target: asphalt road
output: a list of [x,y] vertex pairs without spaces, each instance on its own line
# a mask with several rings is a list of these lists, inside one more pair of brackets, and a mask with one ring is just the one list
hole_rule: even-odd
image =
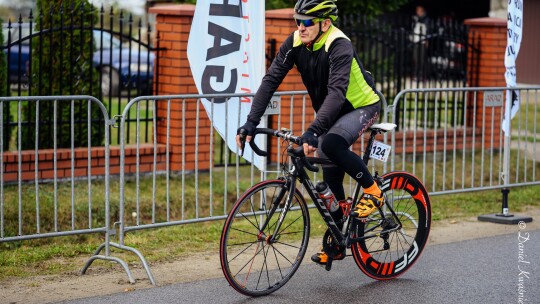
[[140,290],[132,292],[61,302],[66,303],[90,304],[95,303],[149,303],[153,304],[170,303],[303,303],[397,303],[402,304],[437,303],[540,303],[540,230],[529,231],[526,229],[513,234],[431,246],[426,247],[420,259],[410,270],[399,278],[391,281],[382,282],[373,280],[366,276],[359,270],[351,257],[335,263],[331,273],[312,263],[307,255],[298,271],[286,285],[276,292],[266,297],[254,298],[242,296],[229,286],[224,278],[185,283]]

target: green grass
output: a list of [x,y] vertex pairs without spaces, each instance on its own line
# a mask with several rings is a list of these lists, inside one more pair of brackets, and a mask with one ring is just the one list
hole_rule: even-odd
[[[133,104],[127,114],[126,119],[127,122],[125,126],[125,144],[132,144],[136,143],[137,133],[137,124],[138,124],[140,141],[142,143],[152,142],[153,138],[153,124],[152,119],[154,115],[154,101],[141,101],[137,104]],[[113,98],[109,101],[111,107],[107,106],[107,109],[111,118],[122,114],[129,101],[127,98]],[[120,142],[120,128],[111,128],[111,146],[117,146]],[[117,125],[120,125],[120,119],[117,117]],[[140,123],[137,123],[138,118]],[[149,119],[151,121],[144,121]]]
[[[452,152],[448,152],[445,157],[443,153],[439,151],[437,154],[430,153],[426,154],[426,159],[424,164],[423,154],[419,154],[415,163],[411,155],[396,155],[395,160],[395,170],[401,170],[409,172],[418,177],[424,184],[429,192],[440,192],[455,189],[466,189],[499,185],[503,182],[499,179],[500,174],[503,170],[503,158],[504,156],[502,151],[489,150],[482,151],[477,148],[474,152],[470,151],[464,153],[461,151],[456,151],[455,156]],[[529,158],[526,164],[524,164],[524,153],[518,154],[516,150],[512,150],[510,157],[510,183],[516,183],[533,180],[540,181],[540,162],[535,163]]]
[[[491,190],[487,191],[470,192],[455,194],[451,194],[431,196],[433,221],[455,219],[463,219],[477,216],[482,214],[501,213],[502,201],[502,195],[501,190]],[[540,196],[540,186],[521,187],[511,188],[508,200],[509,206],[511,213],[523,211],[528,207],[540,208],[540,202],[538,199]]]
[[[43,274],[76,273],[104,240],[102,236],[95,234],[0,243],[0,281],[13,277],[23,277]],[[217,255],[223,220],[151,229],[127,233],[124,243],[139,250],[150,263],[165,262],[188,256],[198,252],[209,252]],[[502,197],[500,190],[492,190],[459,194],[432,196],[433,220],[463,219],[489,213],[500,213]],[[521,212],[526,206],[540,207],[540,187],[535,186],[512,188],[509,198],[511,212]],[[70,227],[70,200],[66,201],[71,192],[71,184],[62,182],[59,186],[59,222],[62,228]],[[85,196],[79,193],[86,191],[86,184],[81,182],[76,186],[77,195],[82,198],[76,202],[77,218],[87,226]],[[311,237],[319,237],[323,235],[325,227],[316,210],[311,209]],[[194,215],[194,200],[193,175],[186,184],[186,217]],[[214,185],[215,215],[223,214],[223,183]],[[145,202],[145,208],[149,208],[148,201],[152,189],[151,178],[144,178],[141,182],[141,201]],[[118,209],[118,181],[114,179],[111,183],[111,203],[112,213],[117,215]],[[41,215],[46,216],[45,206],[50,203],[52,185],[41,185],[40,196],[44,196],[40,202],[44,208]],[[126,185],[127,215],[133,209],[134,181],[130,180]],[[132,254],[112,249],[113,255],[121,258],[130,263],[139,263],[138,259]],[[25,208],[33,208],[31,196],[35,190],[33,185],[24,185],[23,194],[30,197],[24,201]],[[102,181],[94,182],[97,192],[92,194],[96,201],[95,209],[99,211],[102,207],[98,189],[103,188]],[[16,186],[5,188],[6,202],[12,202],[17,195]],[[17,210],[16,204],[6,204],[6,219],[16,218]],[[236,197],[236,187],[229,186],[227,194],[228,198],[228,211]],[[164,181],[161,177],[158,181],[158,202],[164,199]],[[6,233],[16,231],[17,223],[12,221],[6,221]],[[117,264],[108,262],[98,262],[92,267],[114,268]],[[30,212],[23,212],[25,224],[31,224],[35,215]],[[199,206],[199,216],[209,215],[209,206]],[[164,207],[158,204],[158,221],[164,220]],[[171,216],[177,219],[180,215],[177,204]],[[95,225],[104,220],[102,216],[95,216]],[[208,182],[202,173],[198,180],[203,184]],[[42,228],[51,227],[51,222],[42,221]],[[151,219],[147,216],[141,218],[141,222],[149,223]],[[241,191],[248,187],[249,181],[241,184]],[[209,194],[200,193],[200,199],[205,200]],[[129,217],[128,224],[133,225],[135,220]],[[172,200],[176,201],[178,197],[173,195]],[[222,172],[215,172],[217,178]],[[241,176],[248,176],[244,171]]]
[[540,126],[538,122],[540,119],[540,102],[535,103],[533,98],[533,102],[529,102],[529,104],[521,104],[520,107],[519,112],[517,112],[515,117],[511,121],[512,133],[519,132],[517,131],[526,132],[529,136],[525,139],[532,142],[533,139],[532,136],[537,136],[536,142],[540,142],[538,138],[538,134],[540,133]]
[[[125,128],[125,144],[135,144],[137,139],[137,134],[139,135],[140,143],[153,143],[153,121],[152,121],[154,109],[153,110],[154,102],[141,100],[139,103],[140,107],[138,110],[137,104],[132,105],[128,114],[127,119],[132,121],[126,123]],[[228,149],[222,138],[215,130],[213,134],[214,150],[214,163],[222,165],[226,162],[232,165],[236,164],[236,154],[232,151],[228,150],[228,158],[225,154],[225,149]],[[111,108],[110,116],[121,115],[129,100],[114,98],[110,102]],[[119,145],[120,132],[120,128],[111,128],[111,145],[114,146]],[[137,133],[137,116],[140,120],[139,125],[139,132]],[[150,121],[142,121],[145,119],[150,119]],[[121,121],[117,121],[118,126]],[[161,102],[166,102],[166,100],[162,100]],[[241,161],[241,163],[246,163],[245,161]]]
[[[400,107],[405,108],[408,113],[404,116],[400,117],[400,121],[404,119],[407,125],[419,124],[417,125],[422,128],[425,119],[429,127],[432,126],[436,121],[441,123],[438,127],[446,126],[451,127],[455,125],[454,120],[454,115],[463,115],[462,109],[454,109],[454,100],[463,100],[463,92],[454,93],[452,92],[435,92],[437,93],[416,94],[414,93],[408,94],[401,100]],[[519,130],[527,135],[524,139],[531,142],[533,141],[533,136],[537,135],[540,131],[540,125],[537,124],[540,119],[540,105],[538,93],[534,91],[529,92],[522,91],[520,108],[516,115],[511,121],[512,132],[513,134]],[[536,142],[540,142],[537,136]],[[513,137],[514,140],[519,137]],[[428,117],[424,117],[426,113]]]

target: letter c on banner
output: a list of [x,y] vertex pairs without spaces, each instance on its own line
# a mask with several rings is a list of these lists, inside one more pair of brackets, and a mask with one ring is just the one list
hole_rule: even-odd
[[[214,78],[218,83],[223,83],[224,78],[225,68],[222,66],[207,65],[204,70],[201,81],[202,94],[207,94],[232,93],[234,93],[237,85],[238,80],[237,69],[232,69],[231,73],[229,86],[224,90],[220,91],[216,90],[212,87],[211,80]],[[225,102],[226,98],[216,98],[213,103],[221,103]]]

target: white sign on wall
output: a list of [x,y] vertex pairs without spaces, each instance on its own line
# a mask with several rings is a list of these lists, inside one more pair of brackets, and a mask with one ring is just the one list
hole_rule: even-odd
[[504,102],[504,91],[485,91],[483,96],[483,100],[484,106],[489,107],[499,107],[503,106]]

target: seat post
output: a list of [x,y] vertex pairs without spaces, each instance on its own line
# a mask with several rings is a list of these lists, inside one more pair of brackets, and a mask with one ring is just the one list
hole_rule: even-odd
[[371,131],[369,139],[365,150],[362,158],[366,166],[368,165],[368,163],[370,156],[371,149],[372,149],[376,134],[378,133],[378,131],[374,129],[371,129]]

